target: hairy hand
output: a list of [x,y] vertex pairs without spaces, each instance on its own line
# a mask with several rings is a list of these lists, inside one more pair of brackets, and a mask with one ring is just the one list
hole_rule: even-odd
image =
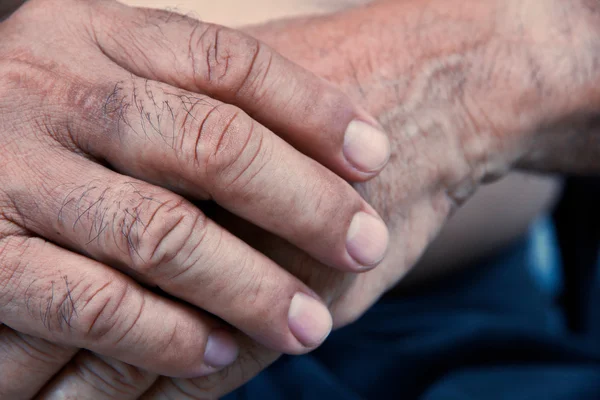
[[[317,294],[297,278],[211,220],[182,196],[215,202],[235,214],[294,244],[329,266],[348,271],[365,271],[380,262],[387,246],[387,229],[376,213],[344,179],[361,181],[375,176],[388,160],[390,144],[375,122],[338,89],[288,61],[263,44],[239,32],[167,12],[131,8],[112,1],[36,0],[27,3],[0,26],[0,310],[1,344],[25,334],[69,346],[87,349],[166,376],[202,376],[234,361],[238,347],[217,317],[268,347],[284,352],[303,353],[319,345],[331,329],[331,317]],[[0,370],[0,398],[34,393],[44,381],[38,378],[32,385]],[[134,282],[127,274],[197,308],[161,296]]]
[[[329,303],[336,327],[344,326],[359,317],[412,267],[455,208],[464,202],[483,183],[497,179],[514,167],[525,167],[539,171],[600,172],[600,149],[595,121],[600,109],[600,10],[594,1],[487,1],[410,0],[406,1],[381,1],[333,15],[278,21],[246,30],[291,59],[339,86],[374,115],[391,135],[392,155],[387,168],[375,179],[355,186],[384,218],[390,230],[390,249],[377,269],[358,275],[324,269],[309,256],[276,238],[247,226],[238,234],[308,283]],[[274,355],[255,346],[244,348],[238,363],[219,374],[197,380],[159,380],[162,394],[187,393],[192,399],[224,394],[255,374],[274,359]],[[563,129],[571,121],[579,128]],[[225,225],[240,226],[232,219]]]
[[[595,2],[484,1],[384,1],[332,16],[284,21],[250,29],[251,33],[267,42],[290,58],[337,84],[371,111],[392,134],[392,156],[389,167],[377,179],[355,186],[384,217],[391,228],[391,250],[378,269],[359,275],[327,270],[305,252],[222,211],[216,216],[223,225],[232,227],[238,235],[304,280],[330,304],[336,326],[341,326],[357,318],[388,288],[399,280],[414,263],[454,208],[465,200],[484,181],[497,178],[515,166],[526,166],[540,170],[598,170],[591,156],[587,162],[576,156],[574,143],[588,154],[598,155],[599,146],[582,147],[581,142],[593,143],[593,117],[598,112],[598,76],[599,37],[590,8]],[[237,363],[217,374],[194,380],[159,378],[141,398],[214,398],[227,392],[249,379],[275,359],[277,355],[248,340]],[[130,374],[119,374],[126,366],[113,360],[102,360],[83,352],[48,388],[49,399],[57,393],[94,393],[107,385],[93,375],[116,382],[123,398],[130,398],[122,388],[136,385]],[[585,129],[566,131],[558,128],[572,120]],[[557,155],[557,142],[566,144]],[[80,375],[76,371],[94,371]],[[109,361],[112,369],[102,365]]]
[[[481,184],[498,179],[513,168],[525,168],[539,172],[600,173],[600,122],[600,8],[596,1],[478,1],[383,1],[330,16],[279,21],[248,29],[250,33],[277,48],[290,59],[303,65],[341,87],[375,116],[391,135],[392,155],[388,168],[372,181],[354,185],[383,217],[391,231],[390,251],[378,269],[352,278],[344,274],[316,269],[305,278],[328,300],[327,290],[335,290],[340,297],[331,304],[335,325],[343,325],[355,319],[412,267],[455,208],[468,199]],[[351,286],[340,291],[333,282]],[[331,276],[347,276],[343,280]]]

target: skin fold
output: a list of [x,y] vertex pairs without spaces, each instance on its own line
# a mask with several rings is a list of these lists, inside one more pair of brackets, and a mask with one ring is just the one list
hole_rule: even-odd
[[[21,357],[41,363],[41,372],[56,374],[55,363],[44,364],[36,355],[48,342],[57,342],[46,350],[61,361],[72,357],[72,348],[85,348],[165,376],[196,377],[216,372],[238,358],[239,348],[227,325],[238,324],[274,350],[300,354],[317,347],[333,327],[330,311],[313,289],[216,223],[186,198],[213,202],[261,226],[326,258],[333,268],[364,271],[375,267],[385,254],[388,233],[384,222],[347,181],[364,181],[376,175],[389,159],[389,140],[372,117],[337,88],[278,55],[263,44],[241,32],[157,10],[132,8],[115,2],[35,0],[26,3],[0,25],[1,158],[0,163],[0,365],[0,398],[27,397],[38,391],[47,379],[32,376],[33,384],[9,378],[29,369]],[[366,145],[372,152],[359,152]]]
[[[495,179],[516,167],[535,172],[597,172],[594,117],[600,100],[594,85],[598,77],[593,55],[599,50],[593,2],[577,2],[567,5],[560,2],[475,2],[462,9],[461,4],[431,0],[426,3],[408,0],[404,2],[382,2],[361,10],[349,10],[330,17],[299,18],[246,29],[297,62],[339,86],[376,116],[390,134],[393,152],[390,164],[379,177],[354,186],[385,219],[391,231],[391,246],[387,257],[377,269],[358,276],[325,270],[303,252],[223,211],[216,210],[213,218],[309,284],[330,305],[336,326],[341,326],[355,319],[386,290],[392,287],[415,263],[451,213],[483,183]],[[531,220],[550,206],[559,184],[551,179],[514,176],[482,189],[459,212],[437,241],[438,257],[433,250],[417,270],[423,270],[423,276],[437,274],[499,246],[522,234]],[[243,347],[238,362],[221,372],[199,379],[190,380],[150,377],[117,361],[82,351],[45,389],[41,398],[60,398],[61,394],[84,398],[142,398],[215,398],[241,385],[278,356],[241,336],[236,336]],[[349,5],[320,3],[305,3],[299,13],[326,12]],[[449,252],[457,243],[472,244],[471,250]],[[259,22],[257,18],[249,21],[233,20],[235,24]],[[378,23],[370,25],[368,15]],[[389,33],[394,41],[383,40]],[[558,58],[565,63],[556,68]],[[437,265],[437,273],[427,265]],[[449,259],[443,265],[436,260]]]
[[[510,174],[500,181],[483,187],[456,212],[424,254],[419,263],[399,285],[404,286],[422,282],[458,269],[508,244],[525,233],[530,223],[538,216],[548,211],[552,207],[560,189],[560,179],[542,175],[516,172]],[[193,0],[174,2],[159,0],[147,1],[126,0],[127,4],[172,9],[198,16],[206,20],[230,26],[243,26],[262,23],[281,18],[290,18],[308,15],[323,15],[370,2],[365,0],[258,0],[252,3],[235,0],[227,0],[216,2],[205,0]]]

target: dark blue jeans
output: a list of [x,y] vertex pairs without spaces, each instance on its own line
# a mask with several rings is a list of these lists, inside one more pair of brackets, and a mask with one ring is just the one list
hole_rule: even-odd
[[566,330],[561,312],[553,297],[542,290],[526,267],[528,261],[528,242],[524,239],[494,257],[444,281],[414,290],[395,298],[382,300],[357,322],[332,334],[326,343],[314,353],[299,357],[284,357],[245,386],[228,396],[226,400],[301,399],[349,400],[354,399],[493,400],[497,399],[572,400],[600,399],[600,329],[594,329],[584,336],[574,336]]

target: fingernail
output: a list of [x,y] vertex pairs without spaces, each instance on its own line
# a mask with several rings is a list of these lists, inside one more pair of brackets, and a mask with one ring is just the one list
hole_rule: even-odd
[[332,318],[330,313],[326,306],[317,300],[303,293],[298,292],[293,298],[291,302],[288,314],[288,324],[291,331],[299,342],[306,347],[311,348],[318,346],[324,341],[331,331],[332,327]]
[[347,250],[351,257],[361,266],[370,267],[377,265],[383,258],[388,246],[389,237],[388,230],[382,220],[364,212],[358,212],[353,218],[348,230],[346,244]]
[[194,377],[197,378],[207,376],[220,371],[221,370],[226,367],[212,367],[205,364],[202,364],[197,373]]
[[390,156],[390,144],[387,136],[382,132],[373,126],[358,120],[354,120],[348,126],[345,134],[343,151],[346,158],[354,167],[363,172],[373,172],[378,171],[383,168],[388,161]]
[[239,349],[236,343],[228,332],[221,330],[215,330],[210,335],[207,342],[204,355],[204,364],[200,367],[199,376],[203,376],[217,371],[233,363],[237,358]]

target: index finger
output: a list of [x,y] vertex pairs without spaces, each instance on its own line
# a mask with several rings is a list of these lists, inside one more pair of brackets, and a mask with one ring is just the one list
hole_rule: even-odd
[[136,75],[191,91],[206,94],[221,101],[236,105],[300,150],[349,181],[363,181],[376,175],[387,163],[390,153],[390,143],[374,118],[352,102],[350,98],[329,83],[283,57],[263,43],[241,32],[165,11],[133,8],[113,2],[100,2],[105,6],[95,11],[93,28],[97,44],[110,59]]

